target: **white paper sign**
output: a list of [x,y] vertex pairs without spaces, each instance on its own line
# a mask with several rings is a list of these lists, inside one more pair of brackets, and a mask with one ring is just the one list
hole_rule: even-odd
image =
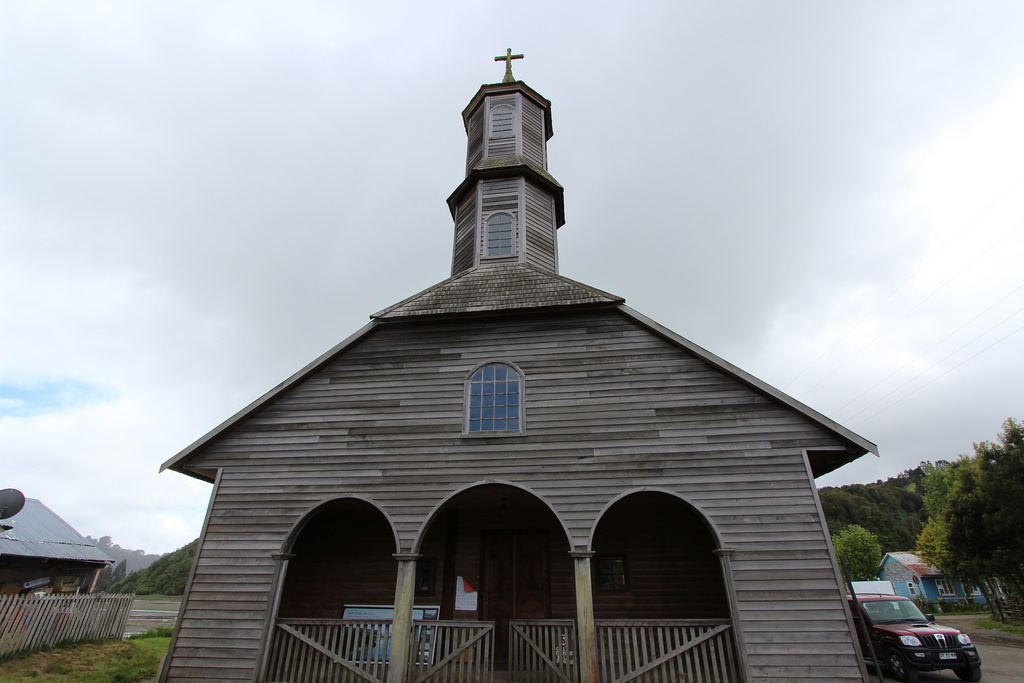
[[456,580],[457,582],[455,600],[455,611],[476,611],[478,603],[477,597],[478,593],[463,577],[458,576]]

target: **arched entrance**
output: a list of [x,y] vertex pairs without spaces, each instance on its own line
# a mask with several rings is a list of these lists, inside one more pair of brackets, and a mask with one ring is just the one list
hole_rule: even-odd
[[642,491],[619,498],[601,516],[591,541],[596,680],[629,680],[648,675],[653,680],[743,680],[730,613],[730,601],[724,569],[730,551],[721,549],[703,517],[684,501],[666,492]]
[[343,617],[346,608],[361,605],[390,605],[394,599],[396,573],[394,532],[384,515],[370,503],[354,498],[345,498],[326,503],[310,515],[291,544],[289,560],[278,611],[278,618],[323,619],[338,619]]
[[[419,545],[417,605],[433,599],[437,601],[442,619],[494,621],[495,667],[502,670],[508,663],[509,624],[512,620],[533,619],[573,619],[576,611],[573,566],[565,530],[553,512],[533,494],[511,485],[486,483],[463,491],[447,501],[433,518]],[[426,580],[426,573],[433,575],[433,581]]]
[[391,624],[398,571],[395,559],[396,540],[394,530],[383,512],[370,503],[356,498],[342,498],[323,503],[301,520],[275,557],[280,561],[284,575],[276,617],[270,625],[268,647],[261,680],[284,681],[340,680],[383,680],[391,661]]
[[593,558],[594,610],[596,619],[678,619],[729,618],[729,602],[719,558],[714,553],[718,545],[700,515],[678,498],[662,492],[645,491],[629,495],[614,503],[600,519],[592,542]]

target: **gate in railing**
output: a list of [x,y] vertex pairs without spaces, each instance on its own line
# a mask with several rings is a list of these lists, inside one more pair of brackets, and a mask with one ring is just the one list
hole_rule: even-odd
[[[390,664],[391,620],[360,620],[280,619],[276,624],[264,681],[278,683],[384,683]],[[409,679],[411,683],[491,683],[493,676],[493,622],[415,621],[413,627],[413,639],[410,657]]]
[[441,621],[415,621],[413,630],[414,644],[409,680],[413,683],[489,683],[493,680],[493,642],[494,622]]
[[576,656],[576,639],[575,622],[571,620],[510,620],[510,639],[509,666],[510,680],[519,683],[577,683]]
[[655,621],[596,621],[596,632],[599,679],[603,683],[626,683],[630,681],[649,681],[653,683],[730,683],[742,681],[742,675],[732,637],[730,620],[659,620]]

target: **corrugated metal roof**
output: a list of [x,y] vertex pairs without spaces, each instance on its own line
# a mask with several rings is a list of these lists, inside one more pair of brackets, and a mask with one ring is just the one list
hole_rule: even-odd
[[891,552],[886,554],[900,564],[901,564],[920,576],[924,577],[931,576],[943,576],[943,573],[936,567],[928,563],[921,558],[914,554],[909,552]]
[[0,532],[0,556],[6,555],[112,563],[114,560],[88,541],[65,521],[38,500],[28,498],[21,512],[8,519],[4,520],[4,524],[13,528]]

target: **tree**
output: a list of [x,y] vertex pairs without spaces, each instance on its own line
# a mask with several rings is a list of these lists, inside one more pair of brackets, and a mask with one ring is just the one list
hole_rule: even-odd
[[127,560],[122,560],[114,565],[106,567],[100,571],[94,586],[94,592],[106,592],[111,585],[125,578],[127,567]]
[[950,543],[950,517],[954,504],[962,506],[975,478],[975,462],[973,458],[962,456],[955,462],[941,461],[921,464],[926,476],[923,483],[925,507],[929,515],[928,523],[919,535],[915,545],[919,556],[940,569],[946,574],[967,578],[976,578],[969,575],[969,556],[964,553],[962,548]]
[[956,462],[925,466],[925,505],[931,519],[918,538],[917,547],[922,557],[940,568],[947,574],[968,580],[982,588],[993,610],[999,609],[992,599],[995,593],[991,579],[996,576],[1020,598],[1024,596],[1024,430],[1021,423],[1011,418],[1005,422],[997,443],[987,442],[975,443],[973,456],[963,456]]
[[923,485],[924,493],[923,498],[926,512],[932,518],[939,518],[944,514],[953,488],[955,467],[957,463],[951,463],[947,461],[937,461],[936,463],[926,462],[921,463],[921,468],[924,474]]
[[874,579],[883,554],[880,543],[874,534],[859,525],[854,524],[848,526],[839,533],[832,536],[832,541],[837,557],[842,558],[850,575],[853,580],[870,580]]
[[928,522],[919,536],[916,543],[915,554],[927,562],[941,569],[948,574],[947,568],[952,565],[947,546],[947,533],[943,519],[932,517]]
[[962,489],[959,475],[949,506],[948,517],[950,543],[962,544],[991,575],[999,576],[1010,586],[1019,599],[1024,598],[1024,426],[1012,418],[1003,423],[1003,431],[998,438],[999,443],[985,442],[975,444],[975,471],[972,478],[964,478]]

